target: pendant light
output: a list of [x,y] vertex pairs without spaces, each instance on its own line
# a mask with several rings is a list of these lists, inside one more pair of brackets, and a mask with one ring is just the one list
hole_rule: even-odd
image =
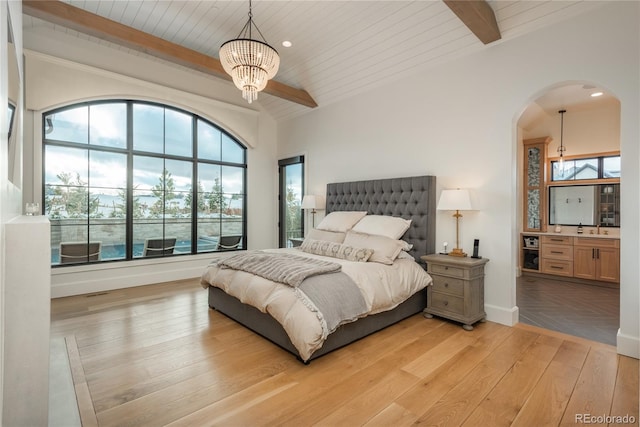
[[[269,79],[275,76],[279,68],[280,60],[277,51],[268,44],[260,31],[253,21],[251,0],[249,0],[249,18],[237,38],[226,42],[220,47],[219,57],[224,70],[231,76],[236,87],[242,91],[242,96],[250,104],[257,99],[257,94],[265,88]],[[252,31],[253,27],[264,41],[252,40]]]
[[566,113],[566,109],[563,109],[558,111],[559,114],[561,114],[561,126],[560,145],[557,150],[558,153],[560,158],[559,163],[560,170],[564,173],[564,161],[563,157],[566,150],[566,148],[563,143],[563,123],[564,113]]

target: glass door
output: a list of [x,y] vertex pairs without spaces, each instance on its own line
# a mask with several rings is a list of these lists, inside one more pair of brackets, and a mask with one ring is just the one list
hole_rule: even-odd
[[304,156],[298,156],[280,160],[279,161],[279,248],[298,246],[304,237],[304,224],[301,206],[302,202],[304,185]]

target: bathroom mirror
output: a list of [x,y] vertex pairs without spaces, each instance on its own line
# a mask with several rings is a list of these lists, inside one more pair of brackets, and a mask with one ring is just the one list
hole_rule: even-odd
[[550,186],[548,191],[549,221],[550,226],[556,224],[574,226],[581,224],[587,226],[620,227],[620,184],[613,184],[576,185],[566,186]]
[[9,181],[18,187],[21,187],[21,179],[22,173],[21,162],[22,148],[21,150],[22,132],[20,128],[21,121],[21,85],[19,72],[17,51],[13,42],[13,34],[10,19],[8,19],[8,31],[7,60],[8,71],[7,75],[8,79],[8,107],[7,112],[8,120],[8,177]]

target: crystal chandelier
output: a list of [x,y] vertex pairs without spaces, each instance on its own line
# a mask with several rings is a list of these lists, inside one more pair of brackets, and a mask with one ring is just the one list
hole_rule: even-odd
[[[249,18],[237,38],[226,42],[220,47],[219,54],[220,60],[225,71],[231,76],[236,87],[241,90],[243,98],[250,104],[257,99],[258,93],[266,87],[268,80],[275,76],[279,68],[280,60],[277,51],[268,44],[259,29],[253,22],[251,0],[249,0]],[[252,39],[252,27],[262,37],[262,41]]]

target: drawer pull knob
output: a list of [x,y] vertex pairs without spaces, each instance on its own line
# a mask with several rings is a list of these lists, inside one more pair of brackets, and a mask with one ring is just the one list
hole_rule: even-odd
[[560,270],[564,268],[559,266],[552,266],[554,265],[550,266],[551,268],[556,269],[560,269]]
[[563,254],[563,252],[559,251],[551,251],[552,254]]
[[444,287],[448,288],[449,286],[448,282],[445,282],[444,285]]
[[448,270],[449,267],[447,266],[445,266],[445,270]]
[[444,306],[448,306],[448,301],[444,301]]

